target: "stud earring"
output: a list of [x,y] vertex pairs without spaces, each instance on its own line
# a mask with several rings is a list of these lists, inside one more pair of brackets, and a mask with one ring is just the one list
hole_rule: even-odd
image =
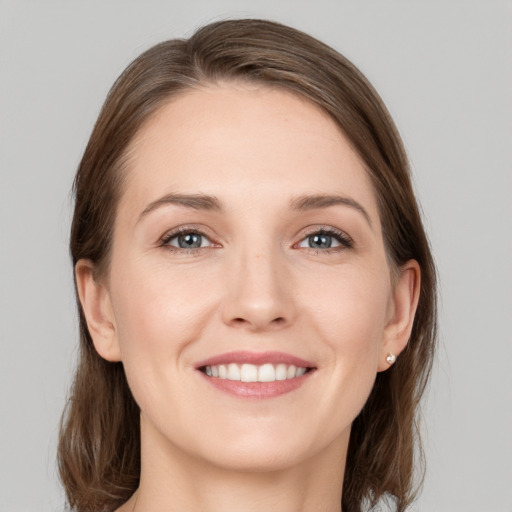
[[391,353],[390,352],[386,358],[386,362],[387,361],[389,365],[393,365],[394,364],[396,360],[396,356],[393,354]]

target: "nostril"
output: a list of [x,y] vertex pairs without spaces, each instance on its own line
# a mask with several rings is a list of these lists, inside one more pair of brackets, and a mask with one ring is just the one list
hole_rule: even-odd
[[[232,319],[232,323],[238,325],[243,325],[249,324],[253,323],[249,320],[242,317],[237,317]],[[286,323],[286,319],[283,317],[277,317],[270,321],[268,325],[282,325]]]

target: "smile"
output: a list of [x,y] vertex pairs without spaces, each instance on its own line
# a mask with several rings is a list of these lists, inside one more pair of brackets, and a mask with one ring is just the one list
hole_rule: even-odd
[[231,364],[209,365],[205,366],[203,372],[212,377],[234,381],[248,382],[267,382],[282,381],[302,377],[309,369],[305,367],[298,367],[292,364],[288,365],[282,363],[276,365],[268,363],[262,365],[229,363]]
[[317,369],[313,363],[286,353],[278,352],[268,352],[256,353],[248,351],[238,351],[223,354],[210,358],[199,363],[196,368],[207,382],[220,391],[242,398],[250,398],[255,399],[270,398],[285,394],[300,388]]

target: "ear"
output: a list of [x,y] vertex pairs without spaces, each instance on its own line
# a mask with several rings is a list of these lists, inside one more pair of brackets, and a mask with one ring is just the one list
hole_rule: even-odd
[[79,298],[86,320],[89,332],[93,341],[96,350],[100,356],[109,361],[116,362],[121,360],[121,355],[118,342],[116,325],[110,295],[106,286],[96,281],[94,277],[94,266],[91,260],[82,260],[78,261],[75,267],[75,276]]
[[395,284],[391,300],[389,318],[384,331],[382,348],[379,361],[378,371],[384,371],[390,367],[387,357],[392,354],[397,358],[407,344],[409,340],[419,299],[421,280],[421,271],[418,262],[414,260],[408,260],[399,270],[399,275]]

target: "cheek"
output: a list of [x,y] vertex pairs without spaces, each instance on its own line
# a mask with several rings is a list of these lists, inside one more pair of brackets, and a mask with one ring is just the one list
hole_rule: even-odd
[[188,272],[160,264],[144,266],[139,263],[130,264],[126,263],[117,267],[117,274],[112,275],[112,294],[117,333],[125,366],[133,362],[139,367],[143,365],[145,360],[148,364],[166,362],[170,364],[176,363],[177,357],[185,346],[199,337],[205,323],[214,309],[215,293],[211,286],[206,287],[205,282],[208,278],[204,273]]
[[[310,294],[309,303],[305,309],[316,321],[316,329],[325,336],[333,350],[341,349],[350,353],[365,352],[371,349],[380,342],[386,321],[389,304],[390,292],[390,283],[386,272],[364,268],[359,269],[355,266],[322,277],[323,286],[314,295]],[[312,282],[308,289],[314,289]]]
[[317,295],[310,307],[313,333],[321,339],[317,340],[327,349],[323,355],[323,365],[330,373],[331,377],[328,381],[327,388],[322,398],[326,409],[338,411],[340,415],[339,422],[343,425],[343,418],[354,419],[366,401],[376,377],[388,311],[390,292],[390,285],[385,273],[366,271],[357,272],[353,271],[340,274],[336,280],[332,280],[327,292]]
[[162,404],[171,402],[183,409],[188,407],[183,394],[174,392],[180,389],[181,380],[187,370],[184,364],[183,353],[187,347],[199,339],[206,323],[213,313],[215,290],[204,286],[204,275],[196,272],[184,272],[165,265],[143,265],[136,261],[132,263],[125,261],[116,267],[116,273],[111,275],[111,285],[117,334],[123,364],[129,385],[136,401],[143,412],[151,411],[151,416],[156,423],[167,424],[166,409]]

